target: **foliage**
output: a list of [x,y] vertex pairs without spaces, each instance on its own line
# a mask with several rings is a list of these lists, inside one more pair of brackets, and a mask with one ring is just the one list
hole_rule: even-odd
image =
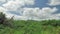
[[42,21],[44,22],[43,25],[51,25],[57,27],[55,26],[60,26],[60,20],[45,20],[47,21]]
[[7,19],[5,13],[4,15],[1,11],[0,14],[0,24],[3,24],[1,25],[12,27],[12,25],[13,23],[12,24],[13,18],[11,19]]
[[[4,14],[3,13],[0,13],[0,17],[1,17],[0,22],[0,34],[60,34],[60,20],[48,20],[40,21],[28,20],[27,21],[21,20],[14,20],[11,18],[12,19],[7,19]],[[3,17],[2,18],[3,15],[5,16]],[[5,27],[5,25],[6,25],[6,26]],[[7,28],[7,26],[8,26],[8,27]],[[14,28],[11,28],[12,27]]]

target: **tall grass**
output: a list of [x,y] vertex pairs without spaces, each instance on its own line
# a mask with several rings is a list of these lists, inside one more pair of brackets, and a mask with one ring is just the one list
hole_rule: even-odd
[[[0,34],[60,34],[60,20],[48,20],[40,21],[28,20],[27,21],[21,20],[14,20],[13,22],[14,26],[15,27],[11,28],[7,26],[5,26],[1,24],[0,27]],[[57,24],[57,25],[56,26],[56,24]]]

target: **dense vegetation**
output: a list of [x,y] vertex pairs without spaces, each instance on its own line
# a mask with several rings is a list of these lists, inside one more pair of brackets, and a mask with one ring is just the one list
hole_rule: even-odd
[[0,13],[0,34],[60,34],[60,20],[49,20],[39,21],[29,20],[25,21],[23,20],[19,20],[7,19],[3,13]]

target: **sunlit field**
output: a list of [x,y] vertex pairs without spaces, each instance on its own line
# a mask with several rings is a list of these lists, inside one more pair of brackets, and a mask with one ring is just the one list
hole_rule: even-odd
[[13,27],[2,25],[4,24],[0,24],[0,34],[60,34],[60,20],[48,20],[40,21],[28,20],[27,21],[21,20],[14,20],[12,24],[13,24]]

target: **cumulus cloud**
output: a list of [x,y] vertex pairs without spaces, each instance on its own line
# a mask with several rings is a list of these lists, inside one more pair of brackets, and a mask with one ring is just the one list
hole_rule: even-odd
[[0,3],[2,3],[6,2],[6,0],[0,0]]
[[[19,20],[29,20],[27,19],[32,20],[43,20],[47,19],[45,20],[50,19],[59,19],[60,15],[60,14],[52,14],[58,10],[56,7],[52,8],[46,7],[41,9],[39,8],[23,8],[22,11],[23,12],[21,16],[19,15],[8,13],[9,12],[4,10],[7,10],[1,7],[0,10],[5,11],[4,13],[5,13],[7,18],[12,18],[10,17],[14,16],[14,19]],[[19,12],[18,11],[18,13],[19,13]]]
[[51,6],[60,5],[60,0],[49,0],[48,6],[49,5],[53,5]]
[[[23,8],[22,7],[26,5],[33,5],[35,0],[0,0],[0,2],[5,3],[3,4],[2,5],[0,8],[1,11],[0,12],[3,11],[1,12],[5,13],[7,18],[9,18],[13,16],[14,15],[14,16],[19,13],[20,14],[22,14],[23,10],[22,12]],[[7,10],[7,11],[6,12],[6,10]],[[16,14],[14,14],[14,13],[15,13]],[[19,16],[20,18],[20,15]]]
[[[57,11],[57,8],[56,7],[52,8],[46,7],[41,9],[39,8],[24,8],[24,11],[23,16],[27,17],[29,19],[50,19],[52,17],[53,13]],[[51,17],[50,18],[50,16],[51,16]]]
[[[59,19],[60,15],[60,14],[52,14],[58,10],[56,7],[51,8],[49,7],[45,7],[41,9],[42,8],[37,7],[33,8],[28,8],[24,6],[27,5],[34,5],[35,0],[5,0],[4,2],[7,2],[1,5],[3,6],[0,6],[0,12],[1,12],[5,13],[7,18],[12,18],[10,17],[14,16],[14,19],[19,20],[29,20],[27,19],[32,20],[30,19],[35,20],[42,20],[47,19],[45,20],[50,19]],[[4,1],[2,0],[0,1],[2,2]],[[19,15],[18,16],[18,14],[19,14]]]
[[14,0],[16,1],[11,0],[7,2],[8,3],[3,4],[3,7],[11,11],[11,10],[14,11],[15,11],[22,7],[26,5],[33,5],[34,4],[34,0]]
[[0,7],[0,12],[6,13],[5,12],[8,10],[2,7]]
[[15,11],[20,7],[24,5],[23,2],[19,3],[20,2],[10,1],[5,4],[2,4],[4,5],[2,6],[10,11]]

